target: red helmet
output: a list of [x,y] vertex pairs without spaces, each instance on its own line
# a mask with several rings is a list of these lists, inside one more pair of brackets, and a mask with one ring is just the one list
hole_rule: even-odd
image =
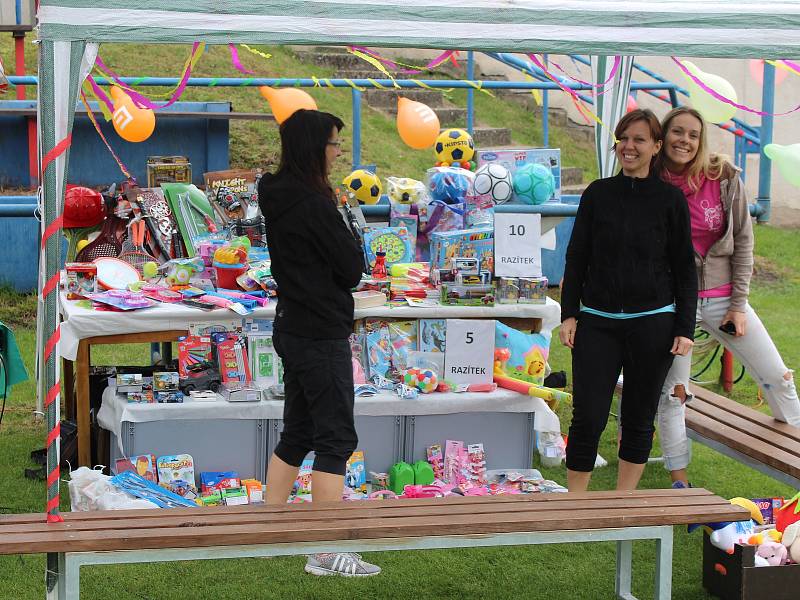
[[105,207],[102,195],[98,192],[86,187],[75,186],[67,189],[65,196],[63,223],[63,228],[82,228],[95,226],[102,222],[105,216]]

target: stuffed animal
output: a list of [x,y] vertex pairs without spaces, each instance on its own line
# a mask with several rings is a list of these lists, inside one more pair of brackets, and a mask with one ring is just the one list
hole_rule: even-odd
[[786,527],[783,533],[782,543],[787,548],[789,556],[794,563],[800,563],[800,522],[796,522]]
[[786,562],[788,553],[787,549],[783,544],[773,541],[768,541],[759,545],[756,552],[756,566],[780,566]]
[[742,545],[746,544],[749,537],[754,534],[754,524],[752,520],[741,522],[731,522],[718,529],[711,532],[710,537],[711,544],[729,554],[733,554],[735,545],[738,544]]

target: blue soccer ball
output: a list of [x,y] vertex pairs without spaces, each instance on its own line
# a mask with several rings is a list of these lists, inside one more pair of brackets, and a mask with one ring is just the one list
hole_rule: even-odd
[[552,197],[555,187],[555,180],[550,168],[541,164],[527,163],[517,168],[513,176],[513,185],[516,196],[524,203],[535,205],[542,204]]
[[443,202],[447,204],[454,204],[464,202],[466,196],[469,192],[471,184],[471,172],[464,169],[452,167],[441,167],[433,170],[429,178],[429,188],[431,200]]

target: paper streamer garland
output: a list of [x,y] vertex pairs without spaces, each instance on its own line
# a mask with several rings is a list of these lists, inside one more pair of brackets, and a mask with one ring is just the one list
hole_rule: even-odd
[[87,111],[87,115],[101,139],[118,165],[121,172],[125,175],[127,179],[135,184],[137,181],[114,151],[110,144],[102,132],[98,123],[91,109],[83,91],[81,91],[80,97]]

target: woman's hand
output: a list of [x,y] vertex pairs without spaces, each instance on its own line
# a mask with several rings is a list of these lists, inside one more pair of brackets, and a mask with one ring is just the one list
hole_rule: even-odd
[[722,320],[720,324],[721,325],[727,322],[731,322],[735,327],[735,337],[741,337],[745,335],[746,331],[746,316],[744,312],[728,310]]
[[571,349],[574,348],[574,339],[577,326],[577,321],[573,316],[564,320],[561,325],[559,332],[559,336],[561,343]]
[[670,352],[674,355],[686,356],[691,350],[694,344],[692,340],[682,336],[676,336],[674,339],[673,345]]

